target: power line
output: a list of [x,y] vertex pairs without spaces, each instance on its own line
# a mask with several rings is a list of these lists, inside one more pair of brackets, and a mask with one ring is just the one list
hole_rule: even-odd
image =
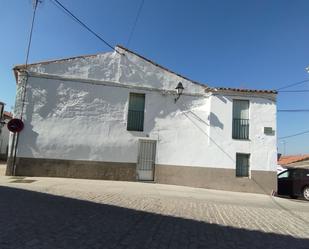
[[29,55],[31,46],[33,30],[34,24],[36,13],[37,8],[39,1],[40,0],[33,0],[33,13],[32,18],[30,31],[29,35],[29,39],[27,48],[26,57],[25,66],[27,69]]
[[50,0],[52,1],[62,8],[65,12],[79,24],[91,33],[106,45],[118,53],[121,54],[120,52],[115,49],[112,45],[105,40],[99,35],[94,31],[87,25],[78,18],[69,10],[62,4],[57,0]]
[[290,84],[284,86],[277,89],[276,90],[280,92],[281,89],[284,89],[292,87],[298,85],[308,82],[309,82],[309,79],[306,79],[304,80]]
[[281,91],[277,91],[280,93],[302,93],[309,92],[309,90],[285,90]]
[[[32,40],[33,29],[35,20],[36,12],[39,1],[40,0],[33,0],[33,11],[31,25],[29,36],[29,38],[26,55],[25,68],[27,71],[28,62],[30,51]],[[23,92],[21,101],[22,103],[20,114],[20,119],[22,119],[25,103],[26,94],[27,82],[26,80],[24,87],[23,85]]]
[[127,44],[126,46],[129,47],[129,45],[133,36],[133,34],[135,30],[135,28],[136,26],[140,15],[144,4],[144,0],[141,0],[141,1],[136,17],[133,25],[128,39]]
[[278,140],[289,138],[293,137],[298,136],[309,133],[309,130],[308,130],[298,133],[286,136],[278,138]]
[[309,112],[309,109],[283,109],[281,110],[277,110],[277,112]]
[[75,19],[68,13],[60,6],[55,2],[54,1],[50,1],[53,5],[66,15],[72,19],[72,20],[78,24],[81,24]]

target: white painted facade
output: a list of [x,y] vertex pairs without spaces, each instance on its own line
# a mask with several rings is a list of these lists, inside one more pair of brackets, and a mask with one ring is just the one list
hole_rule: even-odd
[[[276,171],[277,152],[276,147],[276,135],[264,135],[264,127],[272,127],[276,132],[276,103],[274,94],[255,92],[244,92],[207,90],[207,86],[200,85],[157,66],[132,53],[117,47],[123,55],[113,52],[91,56],[32,65],[28,70],[26,100],[24,120],[25,128],[20,134],[16,157],[76,160],[89,160],[109,162],[137,162],[138,139],[152,139],[157,141],[156,164],[169,165],[235,169],[236,153],[250,153],[250,170]],[[232,139],[232,120],[233,99],[245,99],[250,101],[249,117],[250,121],[250,138],[246,141]],[[144,132],[126,131],[129,93],[145,93],[145,109]],[[175,104],[176,93],[175,88],[178,82],[183,82],[184,92]],[[16,115],[20,112],[21,102],[17,94]],[[17,79],[23,81],[23,73]]]
[[[5,125],[3,125],[2,129],[1,127],[0,142],[0,153],[1,157],[5,157],[6,158],[7,151],[8,149],[9,135],[9,131]],[[8,123],[7,122],[10,120],[6,119],[8,120],[4,120],[4,122]]]

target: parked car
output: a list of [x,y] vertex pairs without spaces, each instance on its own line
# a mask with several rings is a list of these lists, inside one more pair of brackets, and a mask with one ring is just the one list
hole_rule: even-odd
[[309,201],[309,169],[295,168],[290,168],[278,174],[278,195],[282,195],[289,196],[293,198],[299,197],[303,197],[307,200]]

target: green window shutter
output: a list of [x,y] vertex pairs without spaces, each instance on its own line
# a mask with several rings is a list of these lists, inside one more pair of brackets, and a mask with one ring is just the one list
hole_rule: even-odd
[[128,115],[127,126],[127,130],[132,131],[143,131],[144,127],[144,119],[145,99],[145,94],[131,93],[130,92],[129,101]]
[[249,177],[249,162],[250,154],[248,154],[236,153],[236,176],[239,177]]

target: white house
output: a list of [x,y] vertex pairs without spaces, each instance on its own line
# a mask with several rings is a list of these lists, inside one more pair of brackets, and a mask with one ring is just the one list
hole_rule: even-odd
[[[163,67],[121,46],[116,46],[118,53],[114,52],[37,63],[29,65],[26,72],[23,65],[14,68],[17,81],[16,116],[20,115],[24,85],[27,89],[23,113],[24,129],[19,134],[16,152],[16,160],[11,159],[7,171],[8,175],[49,176],[120,180],[137,181],[152,180],[157,183],[172,184],[237,191],[268,193],[276,189],[276,91],[224,88],[215,88],[190,80]],[[180,81],[184,88],[183,93],[178,96],[175,89]]]
[[0,160],[7,160],[8,150],[9,134],[9,130],[8,130],[6,125],[11,118],[12,118],[12,114],[6,111],[4,111],[4,103],[2,102],[0,102]]

